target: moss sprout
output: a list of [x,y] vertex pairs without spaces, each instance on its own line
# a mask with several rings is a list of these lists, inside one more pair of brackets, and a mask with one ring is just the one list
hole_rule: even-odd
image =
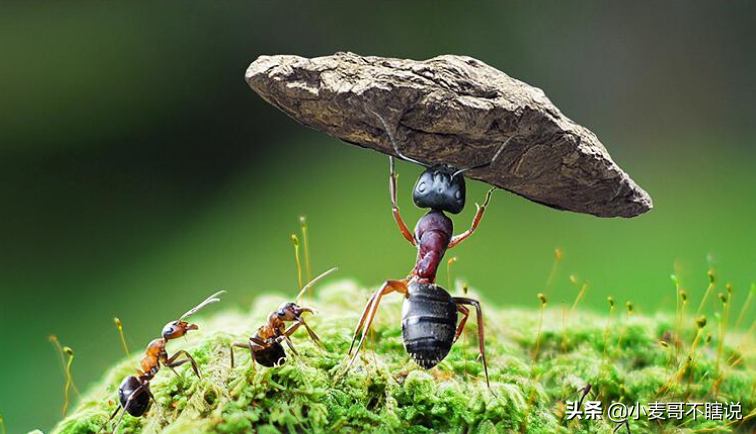
[[[251,362],[248,352],[236,352],[236,368],[230,368],[229,343],[245,340],[285,298],[278,296],[261,296],[248,311],[229,310],[195,320],[201,329],[186,340],[169,343],[169,353],[184,348],[193,354],[202,371],[202,379],[196,378],[187,366],[180,367],[177,375],[164,368],[150,385],[157,401],[143,418],[125,417],[118,433],[238,434],[243,433],[459,433],[611,433],[618,425],[609,420],[567,420],[565,401],[590,385],[591,395],[585,399],[608,403],[699,402],[713,401],[716,387],[719,402],[741,401],[744,417],[754,408],[754,359],[752,341],[728,331],[719,356],[719,335],[712,346],[704,345],[705,316],[676,327],[677,318],[659,314],[650,316],[635,312],[629,302],[626,315],[617,315],[609,323],[608,316],[579,309],[571,314],[565,326],[565,308],[547,308],[544,295],[537,309],[500,309],[485,301],[487,352],[494,396],[486,386],[478,354],[476,333],[464,333],[445,360],[437,367],[426,372],[411,361],[401,342],[401,297],[387,297],[375,321],[373,335],[351,372],[342,377],[351,333],[370,291],[345,280],[322,288],[311,303],[321,312],[308,321],[321,337],[326,349],[321,351],[300,331],[292,338],[302,358],[291,355],[281,367],[265,368]],[[118,383],[136,368],[140,355],[136,352],[113,366],[76,404],[75,410],[52,430],[56,434],[85,434],[98,432],[114,407]],[[727,421],[685,420],[649,421],[643,417],[628,422],[633,433],[733,432],[752,428],[748,421],[727,425]],[[725,360],[738,360],[717,374],[717,364]]]

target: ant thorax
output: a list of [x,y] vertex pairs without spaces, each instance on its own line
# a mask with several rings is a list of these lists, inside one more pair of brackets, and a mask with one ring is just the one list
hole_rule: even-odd
[[147,348],[145,355],[142,359],[140,364],[142,375],[154,375],[154,371],[158,369],[158,364],[160,359],[165,353],[165,340],[161,338],[152,340]]
[[416,227],[415,232],[415,238],[417,241],[418,254],[416,264],[411,273],[414,280],[423,281],[431,283],[435,282],[438,267],[444,256],[453,235],[453,222],[441,210],[432,210],[421,218]]
[[277,337],[279,333],[285,328],[285,324],[278,316],[276,311],[274,311],[269,314],[266,324],[260,327],[256,333],[257,337],[265,341]]

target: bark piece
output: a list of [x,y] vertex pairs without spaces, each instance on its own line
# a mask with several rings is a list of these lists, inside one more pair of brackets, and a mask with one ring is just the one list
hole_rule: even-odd
[[478,60],[467,56],[445,55],[424,61],[362,56],[351,53],[338,53],[334,55],[310,59],[291,55],[261,56],[250,65],[246,73],[246,81],[262,98],[301,123],[352,144],[395,155],[386,132],[372,111],[380,113],[394,131],[402,153],[425,164],[446,163],[461,168],[477,165],[490,160],[500,145],[512,136],[495,165],[465,173],[468,177],[489,183],[550,207],[604,217],[635,217],[653,208],[650,196],[613,162],[605,148],[593,133],[564,116],[539,89],[517,80]]

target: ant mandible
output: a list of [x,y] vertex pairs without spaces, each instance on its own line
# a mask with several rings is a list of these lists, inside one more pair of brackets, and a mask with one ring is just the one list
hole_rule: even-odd
[[[124,410],[112,432],[115,433],[126,412],[135,417],[141,417],[147,410],[151,401],[155,401],[155,397],[150,390],[150,382],[160,369],[161,364],[168,367],[176,372],[174,368],[184,364],[190,362],[193,370],[197,377],[201,377],[197,364],[192,356],[186,350],[180,350],[169,357],[166,348],[166,343],[170,340],[180,338],[191,330],[197,330],[199,326],[184,321],[208,305],[220,301],[218,296],[226,291],[219,291],[209,297],[201,303],[188,311],[177,320],[170,322],[164,326],[161,337],[150,342],[142,359],[136,376],[127,376],[120,385],[118,391],[119,404],[105,424],[103,429],[111,422],[120,411]],[[183,355],[183,359],[178,358]]]
[[[250,351],[251,359],[266,367],[276,367],[286,362],[286,354],[281,343],[285,342],[290,350],[297,356],[299,355],[289,337],[301,327],[305,328],[311,340],[322,348],[322,343],[317,335],[302,318],[304,312],[315,313],[315,310],[309,307],[302,307],[298,305],[305,292],[317,282],[338,269],[334,267],[318,276],[303,287],[294,302],[284,302],[277,310],[270,313],[265,324],[259,328],[254,336],[250,337],[247,343],[233,343],[231,349],[231,366],[234,367],[234,356],[233,347],[248,349]],[[293,322],[291,326],[286,327],[286,322]]]
[[[461,234],[453,236],[453,222],[444,212],[457,214],[463,210],[465,203],[465,189],[464,172],[492,165],[499,156],[509,140],[504,143],[489,162],[460,170],[448,164],[437,164],[429,167],[402,154],[387,123],[380,114],[373,112],[383,126],[397,155],[404,160],[425,166],[426,170],[420,176],[414,187],[413,200],[416,206],[431,210],[418,221],[414,236],[403,221],[397,203],[395,166],[393,157],[389,156],[390,170],[390,191],[393,215],[401,233],[407,241],[418,249],[416,264],[407,278],[400,280],[388,280],[371,296],[364,309],[355,330],[349,352],[351,358],[345,372],[352,366],[367,336],[382,297],[393,292],[404,295],[402,314],[402,335],[405,349],[420,366],[426,369],[432,368],[445,358],[454,342],[460,337],[470,314],[469,306],[474,307],[477,314],[479,347],[487,384],[490,389],[484,341],[483,318],[480,303],[476,300],[464,297],[453,297],[443,288],[435,284],[437,269],[447,249],[454,248],[473,234],[478,227],[495,188],[488,190],[483,205],[478,206],[471,227]],[[361,337],[352,356],[352,351],[362,328]],[[457,313],[463,314],[461,320],[457,324]]]

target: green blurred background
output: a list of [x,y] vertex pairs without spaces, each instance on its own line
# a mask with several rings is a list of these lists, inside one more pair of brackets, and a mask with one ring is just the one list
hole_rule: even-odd
[[[122,354],[112,317],[122,317],[132,348],[142,348],[169,321],[215,289],[228,289],[223,306],[247,307],[262,291],[296,292],[296,274],[289,236],[302,213],[309,218],[314,270],[340,265],[339,274],[370,286],[407,274],[415,255],[397,231],[390,214],[386,158],[300,126],[253,94],[242,78],[247,65],[259,55],[285,53],[314,56],[345,50],[366,54],[423,59],[446,53],[471,55],[542,89],[565,114],[594,131],[625,170],[654,197],[656,209],[634,220],[601,219],[553,210],[498,191],[477,235],[452,253],[459,258],[454,271],[495,303],[536,307],[558,246],[565,250],[562,272],[548,294],[554,304],[576,294],[567,277],[572,273],[590,281],[585,305],[604,310],[608,294],[621,301],[634,300],[641,311],[669,310],[675,303],[670,277],[677,263],[686,289],[698,296],[704,291],[708,256],[723,281],[731,281],[741,301],[755,275],[756,235],[753,230],[756,186],[755,105],[754,7],[744,2],[662,2],[633,5],[617,2],[418,3],[414,2],[233,3],[225,2],[2,2],[0,14],[0,409],[11,433],[52,426],[61,413],[63,376],[47,335],[54,333],[76,350],[75,377],[80,387],[90,385]],[[420,169],[400,162],[400,206],[412,224],[422,213],[411,204],[410,188]],[[482,199],[486,187],[471,181],[470,201]],[[474,206],[455,219],[459,231],[469,224]]]

